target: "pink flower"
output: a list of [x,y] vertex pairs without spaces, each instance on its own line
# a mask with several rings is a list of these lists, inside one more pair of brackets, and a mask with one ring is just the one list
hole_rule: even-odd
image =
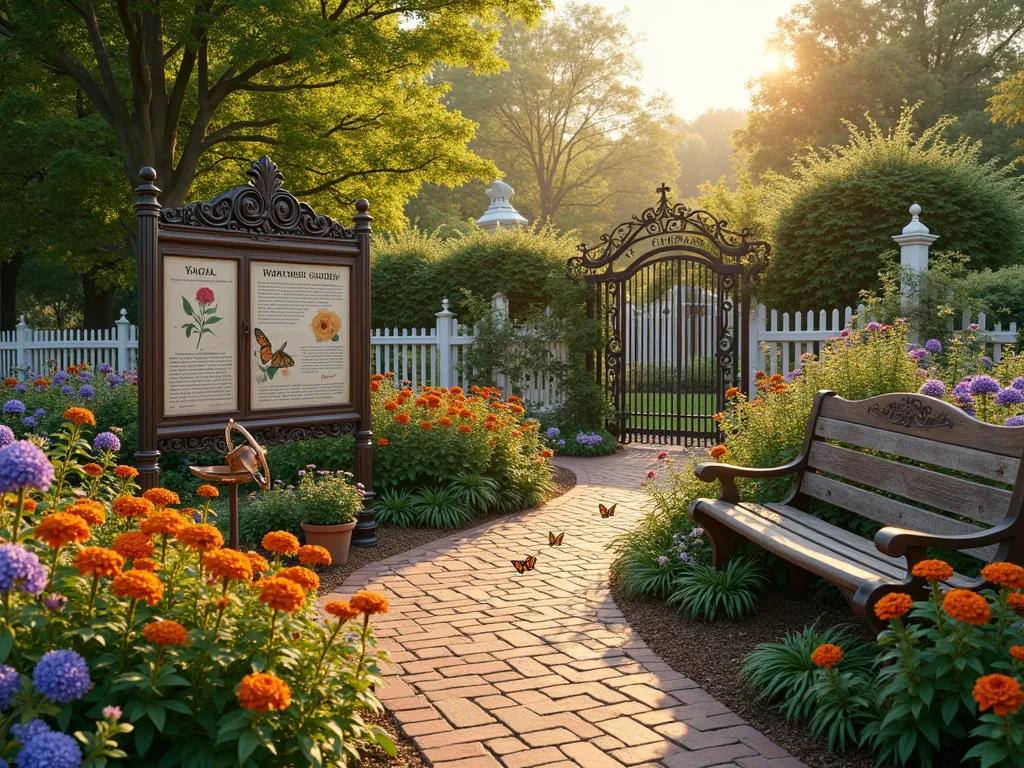
[[647,478],[648,480],[652,480],[656,478],[657,474],[654,470],[650,470],[647,474]]
[[657,459],[659,460],[663,460],[667,457],[668,453],[663,451],[658,454]]
[[109,719],[115,721],[119,720],[122,715],[122,711],[119,707],[111,705],[103,708],[102,714],[105,719]]
[[201,304],[209,304],[214,302],[215,298],[213,291],[207,287],[201,287],[196,294],[196,300]]

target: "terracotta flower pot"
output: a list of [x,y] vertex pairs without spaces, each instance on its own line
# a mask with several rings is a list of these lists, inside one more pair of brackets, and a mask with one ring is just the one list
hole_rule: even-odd
[[300,524],[305,536],[306,544],[322,546],[330,552],[333,565],[344,565],[347,561],[353,530],[356,525],[355,521],[349,523],[332,525],[316,525],[303,522]]

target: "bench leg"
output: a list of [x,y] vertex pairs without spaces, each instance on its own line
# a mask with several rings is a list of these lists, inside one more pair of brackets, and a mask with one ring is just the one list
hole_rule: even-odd
[[712,518],[699,521],[708,533],[711,540],[712,550],[712,563],[716,568],[723,569],[728,562],[734,535],[732,530]]
[[802,598],[806,593],[808,580],[810,575],[808,571],[791,563],[787,563],[788,578],[791,595],[795,598]]

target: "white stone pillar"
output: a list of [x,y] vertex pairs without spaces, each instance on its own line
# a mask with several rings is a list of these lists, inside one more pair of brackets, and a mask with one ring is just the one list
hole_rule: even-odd
[[[928,272],[929,252],[930,245],[940,236],[933,233],[920,221],[919,217],[922,211],[921,206],[915,203],[909,209],[912,219],[900,234],[891,238],[900,245],[900,259],[901,269],[921,273]],[[910,286],[901,280],[903,296],[902,305],[905,312],[915,299],[910,294]]]
[[442,311],[435,313],[436,321],[435,326],[438,346],[439,372],[439,387],[446,388],[451,387],[455,380],[452,350],[453,323],[456,316],[449,308],[449,300],[445,297],[442,301]]
[[131,324],[126,315],[126,309],[122,308],[120,312],[120,318],[115,322],[117,346],[116,373],[123,373],[129,369],[128,358],[128,344],[130,337],[130,330]]
[[16,327],[16,366],[20,369],[24,369],[28,362],[27,350],[31,339],[32,330],[27,324],[25,320],[25,316],[21,315],[20,320]]

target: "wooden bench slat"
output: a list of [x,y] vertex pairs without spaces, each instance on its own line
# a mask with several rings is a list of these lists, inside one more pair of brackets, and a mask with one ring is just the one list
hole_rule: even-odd
[[968,447],[937,442],[926,438],[913,436],[876,427],[823,417],[819,417],[815,426],[815,435],[823,439],[845,442],[861,447],[901,456],[918,461],[1012,485],[1015,481],[1020,463],[1019,459]]
[[994,524],[1002,520],[1008,511],[1011,495],[1009,491],[983,485],[918,467],[894,462],[851,449],[835,446],[816,439],[810,448],[809,463],[810,467],[907,498],[949,512],[985,523]]
[[[833,504],[888,526],[893,526],[940,535],[965,535],[983,530],[979,526],[953,519],[897,501],[819,474],[807,473],[803,478],[800,490],[813,498]],[[995,554],[997,546],[963,550],[963,552],[989,563]]]
[[1024,430],[1019,428],[991,425],[972,418],[956,407],[939,400],[922,395],[908,394],[891,394],[860,401],[851,401],[837,396],[827,397],[822,404],[820,417],[861,424],[867,424],[884,430],[907,435],[918,436],[952,445],[961,445],[1018,459],[1024,454]]

